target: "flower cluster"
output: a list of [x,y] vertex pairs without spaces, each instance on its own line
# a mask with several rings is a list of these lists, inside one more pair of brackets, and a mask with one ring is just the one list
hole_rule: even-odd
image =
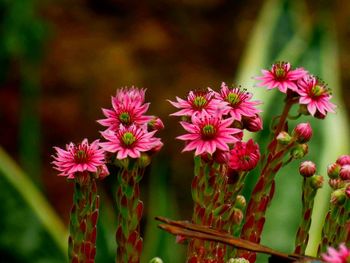
[[[186,99],[176,98],[177,101],[168,101],[174,106],[180,110],[170,115],[183,117],[187,120],[181,122],[182,127],[189,133],[177,137],[178,139],[186,141],[186,145],[183,151],[190,151],[195,150],[195,156],[208,154],[212,156],[219,155],[223,156],[223,151],[233,158],[242,158],[242,150],[229,151],[234,148],[237,142],[241,146],[246,144],[241,142],[243,135],[243,130],[245,129],[252,132],[256,132],[262,130],[262,120],[259,114],[262,111],[255,107],[261,103],[258,101],[252,101],[252,94],[239,87],[229,88],[223,81],[220,91],[217,92],[209,88],[205,90],[197,91],[190,91]],[[250,170],[254,168],[261,155],[256,153],[256,149],[251,147],[244,147],[244,155],[250,163],[255,165],[249,165]],[[247,169],[246,164],[243,169]],[[251,145],[252,142],[247,145]]]
[[297,98],[300,105],[306,107],[308,114],[322,119],[326,116],[328,112],[333,112],[336,106],[329,101],[332,98],[330,90],[325,83],[318,78],[309,74],[304,68],[297,68],[293,70],[290,63],[286,62],[278,62],[273,64],[271,70],[262,70],[263,76],[256,77],[257,80],[262,81],[257,86],[265,86],[269,89],[277,88],[284,93],[293,93],[293,96]]
[[145,115],[149,107],[149,103],[145,103],[145,89],[139,89],[135,87],[123,88],[117,90],[116,95],[112,97],[112,109],[101,109],[106,118],[97,121],[107,129],[101,133],[106,142],[100,142],[100,146],[107,152],[115,153],[117,159],[124,159],[128,157],[133,158],[139,158],[143,152],[158,151],[160,150],[163,144],[159,138],[154,137],[156,131],[163,128],[163,123],[158,117]]

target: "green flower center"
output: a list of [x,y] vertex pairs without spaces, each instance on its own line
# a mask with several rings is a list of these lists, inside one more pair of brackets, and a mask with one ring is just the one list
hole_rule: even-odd
[[195,106],[196,107],[200,109],[204,107],[207,103],[207,99],[203,96],[196,96],[194,100],[193,99],[193,103]]
[[127,146],[131,146],[136,140],[136,138],[133,133],[129,132],[125,132],[122,137],[122,139],[123,143]]
[[87,153],[83,150],[80,150],[76,151],[76,152],[74,156],[74,158],[77,163],[81,163],[86,162],[87,157]]
[[276,77],[280,79],[285,77],[286,73],[286,72],[283,68],[279,67],[277,67],[275,71],[275,73]]
[[239,94],[233,93],[229,93],[226,99],[232,106],[238,105],[241,101]]
[[119,121],[124,124],[130,124],[131,120],[130,114],[127,112],[122,112],[119,116]]
[[322,95],[325,91],[324,87],[319,85],[314,85],[316,86],[312,87],[312,95],[313,95],[317,97]]
[[215,136],[216,132],[216,130],[214,126],[210,124],[205,124],[207,125],[203,126],[202,131],[203,138],[208,139],[213,138]]

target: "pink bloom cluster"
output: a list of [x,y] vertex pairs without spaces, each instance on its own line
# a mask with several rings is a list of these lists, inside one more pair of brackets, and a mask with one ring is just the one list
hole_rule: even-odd
[[270,89],[278,88],[282,93],[292,92],[299,97],[299,104],[305,105],[309,113],[313,116],[320,118],[324,118],[328,112],[333,112],[336,106],[329,101],[332,97],[329,88],[319,79],[314,76],[309,74],[305,69],[301,68],[292,69],[291,64],[287,62],[278,62],[273,64],[271,70],[262,70],[263,75],[255,78],[260,81],[257,86],[265,86]]
[[102,109],[105,119],[97,120],[101,125],[106,127],[106,130],[101,133],[106,142],[101,142],[100,145],[106,152],[116,153],[116,159],[123,159],[128,157],[133,158],[139,158],[142,152],[159,151],[163,144],[159,138],[154,137],[156,131],[164,127],[162,122],[158,117],[145,115],[149,107],[149,103],[145,103],[145,89],[140,89],[136,87],[117,89],[116,96],[112,96],[112,109]]
[[[234,167],[240,170],[250,170],[254,168],[259,159],[260,154],[256,144],[252,140],[246,143],[241,142],[243,134],[243,129],[253,132],[261,131],[262,127],[262,120],[259,114],[262,111],[255,107],[261,103],[258,101],[252,101],[252,95],[245,90],[238,87],[229,88],[225,83],[222,83],[220,91],[217,92],[209,88],[203,91],[190,91],[186,99],[176,98],[177,101],[168,101],[174,106],[180,110],[170,115],[183,117],[186,121],[179,122],[188,133],[177,137],[177,138],[186,142],[186,145],[183,151],[195,151],[195,155],[202,155],[204,159],[208,153],[216,159],[218,156],[225,157],[219,159],[231,159],[234,164],[236,159],[245,160],[240,167]],[[237,150],[229,151],[237,146]]]
[[99,148],[99,140],[96,140],[89,144],[87,139],[85,139],[79,144],[71,143],[67,145],[65,150],[58,147],[53,147],[56,151],[56,156],[53,156],[54,160],[53,163],[56,170],[60,171],[59,176],[66,176],[70,179],[74,179],[78,173],[88,172],[95,173],[98,177],[102,178],[109,174],[106,166],[104,163],[104,151]]
[[322,258],[325,262],[330,263],[348,263],[350,260],[350,249],[348,248],[343,244],[342,243],[339,247],[339,250],[334,249],[336,248],[329,247],[327,253],[323,254],[322,253]]

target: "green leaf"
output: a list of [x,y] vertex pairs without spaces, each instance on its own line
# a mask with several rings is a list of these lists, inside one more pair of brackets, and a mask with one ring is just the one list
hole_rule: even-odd
[[62,222],[45,198],[35,186],[8,155],[0,148],[0,214],[0,223],[1,233],[0,238],[1,258],[5,262],[65,262],[67,253],[67,231]]

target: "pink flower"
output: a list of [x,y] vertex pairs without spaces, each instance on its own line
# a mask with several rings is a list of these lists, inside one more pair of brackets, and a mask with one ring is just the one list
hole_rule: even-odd
[[214,91],[208,88],[208,89],[201,91],[190,91],[187,97],[187,100],[184,100],[178,97],[176,97],[177,102],[172,101],[168,100],[173,106],[181,110],[171,114],[173,116],[188,116],[190,117],[195,114],[201,114],[199,115],[205,114],[214,115],[221,111],[222,108],[226,107],[226,104],[219,100],[215,99],[214,95],[215,95]]
[[228,164],[231,169],[238,171],[249,171],[255,168],[260,158],[259,146],[251,139],[247,141],[249,142],[237,142],[234,147],[230,152]]
[[329,247],[327,253],[323,254],[322,253],[322,258],[325,262],[330,263],[345,263],[349,262],[350,258],[350,250],[343,244],[342,243],[339,247],[339,250],[337,250],[331,247]]
[[304,143],[308,142],[311,138],[313,134],[313,131],[310,124],[308,122],[306,123],[299,123],[294,129],[292,133],[293,137],[300,143]]
[[119,159],[123,159],[128,157],[134,158],[138,158],[141,156],[141,152],[145,152],[149,151],[153,149],[159,149],[162,145],[160,139],[153,137],[156,131],[149,132],[144,128],[133,125],[126,127],[121,125],[117,131],[115,132],[108,130],[101,132],[102,136],[108,141],[106,142],[101,142],[100,145],[105,151],[113,153],[117,153],[116,158]]
[[294,70],[291,69],[291,64],[287,62],[278,62],[273,64],[271,70],[262,70],[263,76],[257,77],[255,78],[262,81],[257,86],[265,86],[269,89],[278,88],[282,93],[287,93],[287,88],[294,91],[298,91],[298,86],[296,85],[296,81],[302,78],[307,75],[307,71],[302,68],[298,68]]
[[89,146],[88,140],[84,139],[81,143],[76,145],[73,143],[66,145],[66,150],[62,149],[58,147],[53,147],[56,151],[56,156],[53,156],[54,160],[52,163],[56,166],[53,168],[61,172],[58,176],[66,176],[71,179],[74,179],[77,173],[88,172],[96,173],[98,177],[102,178],[109,174],[105,164],[104,155],[104,150],[99,148],[99,140],[94,140]]
[[126,88],[118,89],[115,97],[112,97],[112,105],[113,109],[102,109],[103,113],[107,118],[96,121],[110,130],[117,130],[120,124],[127,126],[133,124],[142,125],[146,123],[152,119],[152,116],[144,116],[145,112],[149,109],[149,103],[144,103],[144,96],[145,90],[143,89],[140,90],[133,87],[129,89]]
[[192,123],[184,122],[180,122],[183,127],[188,133],[184,135],[178,136],[177,139],[183,140],[188,142],[183,151],[190,151],[195,149],[195,155],[200,155],[204,153],[212,154],[218,149],[224,151],[230,150],[228,145],[237,142],[238,140],[234,135],[242,132],[238,129],[228,127],[233,123],[233,118],[223,119],[221,117],[217,116],[212,117],[208,115],[199,116],[193,115],[192,118]]
[[301,79],[298,83],[299,88],[298,92],[300,96],[299,103],[307,105],[307,108],[310,114],[314,116],[320,114],[325,116],[329,112],[333,112],[336,106],[330,102],[331,97],[329,89],[327,88],[325,84],[315,77],[310,75],[308,75]]
[[258,110],[255,106],[262,103],[258,101],[250,101],[252,97],[252,94],[243,89],[239,88],[240,87],[230,89],[227,85],[223,82],[221,86],[220,94],[215,92],[216,99],[224,101],[228,104],[228,107],[223,110],[225,115],[229,113],[235,120],[241,121],[242,116],[249,117],[253,117],[258,113],[262,110]]

